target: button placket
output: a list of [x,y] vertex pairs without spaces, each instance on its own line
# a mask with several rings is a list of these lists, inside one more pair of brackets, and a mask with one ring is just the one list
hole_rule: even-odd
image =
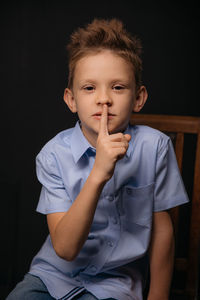
[[112,217],[111,220],[114,225],[118,224],[118,221],[116,217]]
[[89,280],[85,280],[84,282],[85,284],[89,284],[91,282]]
[[113,247],[114,243],[112,241],[108,241],[107,244],[109,247]]
[[132,192],[131,188],[127,188],[126,191],[129,196],[130,194],[131,196]]

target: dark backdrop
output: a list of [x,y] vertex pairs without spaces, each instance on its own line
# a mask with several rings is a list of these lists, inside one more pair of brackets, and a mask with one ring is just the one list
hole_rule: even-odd
[[3,1],[0,5],[0,28],[1,44],[0,48],[1,100],[1,204],[1,227],[2,233],[1,262],[4,272],[1,272],[1,280],[5,285],[10,281],[8,289],[19,280],[28,269],[32,258],[39,249],[47,234],[46,218],[35,211],[40,191],[40,185],[37,181],[35,171],[35,157],[45,143],[59,131],[71,127],[75,124],[76,117],[70,113],[62,99],[67,80],[67,58],[65,47],[71,33],[74,29],[89,22],[95,17],[107,18],[116,17],[123,20],[129,31],[141,38],[144,47],[143,58],[144,65],[143,80],[149,92],[149,99],[142,112],[149,113],[156,113],[198,116],[200,114],[198,89],[199,83],[198,72],[198,23],[199,13],[196,5],[191,0],[184,4],[180,1],[158,1],[156,5],[149,1],[105,0],[99,1],[25,1]]

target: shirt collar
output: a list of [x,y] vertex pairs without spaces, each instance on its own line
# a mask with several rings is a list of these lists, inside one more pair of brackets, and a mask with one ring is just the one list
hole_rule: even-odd
[[79,121],[76,124],[72,133],[71,140],[71,149],[72,153],[75,163],[79,162],[78,161],[89,148],[91,148],[95,150],[94,146],[93,148],[92,146],[85,137],[82,132]]
[[[72,153],[75,163],[79,162],[78,161],[88,149],[92,149],[93,151],[97,151],[96,150],[88,141],[83,134],[81,129],[80,127],[80,123],[78,120],[77,122],[72,133],[71,140],[71,147]],[[125,156],[130,157],[132,149],[132,139],[130,143],[129,142],[129,147],[127,151]],[[124,134],[131,134],[130,125],[128,125],[128,126],[124,132]]]

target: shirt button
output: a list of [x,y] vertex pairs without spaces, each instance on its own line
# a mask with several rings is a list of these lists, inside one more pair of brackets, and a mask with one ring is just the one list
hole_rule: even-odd
[[112,201],[114,200],[114,197],[112,196],[107,196],[107,198],[106,196],[107,200]]
[[95,266],[91,266],[90,269],[92,272],[96,272],[97,268]]
[[85,284],[89,284],[90,283],[89,280],[85,280],[85,282],[84,280]]
[[117,218],[113,217],[112,219],[112,223],[115,224],[119,223],[118,222]]
[[109,247],[113,247],[113,242],[112,241],[108,241],[108,243],[107,243]]
[[132,190],[129,188],[127,188],[127,194],[130,195],[132,194]]

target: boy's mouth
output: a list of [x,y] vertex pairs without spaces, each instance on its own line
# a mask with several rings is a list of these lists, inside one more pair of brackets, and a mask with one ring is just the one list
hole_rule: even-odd
[[[100,119],[102,114],[101,112],[98,112],[92,115],[94,118]],[[114,117],[115,115],[116,114],[108,113],[108,118],[110,119]]]

